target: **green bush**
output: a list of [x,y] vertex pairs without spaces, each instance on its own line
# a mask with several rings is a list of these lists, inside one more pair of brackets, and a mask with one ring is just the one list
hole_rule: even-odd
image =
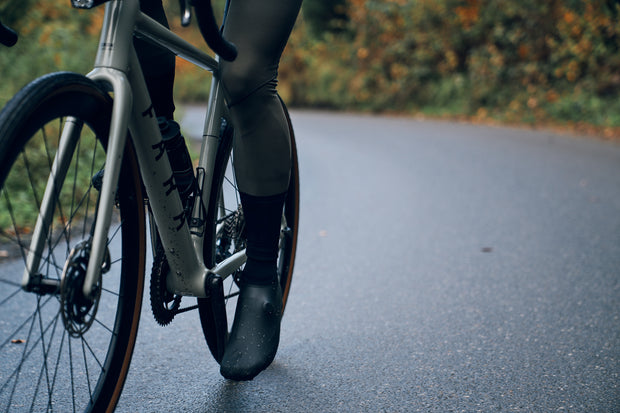
[[345,35],[330,33],[317,38],[303,21],[298,24],[281,67],[284,92],[295,104],[309,106],[318,105],[347,109],[449,112],[469,115],[488,114],[511,121],[534,121],[552,119],[589,122],[601,126],[618,127],[618,94],[620,90],[620,27],[617,23],[619,2],[608,0],[575,1],[499,0],[348,0],[348,27]]
[[[98,36],[103,9],[84,11],[72,9],[69,1],[42,0],[31,4],[29,8],[8,14],[11,18],[6,20],[3,13],[1,19],[16,29],[19,34],[18,44],[10,49],[0,45],[0,65],[4,81],[0,85],[0,108],[4,105],[19,89],[37,77],[50,72],[64,70],[85,73],[92,68],[97,48]],[[2,6],[7,9],[17,1],[9,1]]]
[[[618,111],[620,87],[620,26],[617,22],[620,9],[618,0],[409,0],[305,0],[302,13],[280,65],[280,90],[285,99],[292,105],[357,110],[442,113],[473,116],[491,116],[513,122],[555,120],[585,122],[605,127],[620,127]],[[92,66],[103,9],[80,11],[70,9],[68,1],[42,0],[6,0],[0,7],[0,18],[15,25],[22,35],[16,48],[0,50],[0,64],[5,81],[0,84],[0,106],[20,87],[37,76],[55,70],[69,70],[85,73]],[[185,62],[178,60],[175,93],[178,101],[205,101],[208,94],[209,78]],[[179,28],[177,4],[164,0],[173,30],[200,46],[202,41],[196,27]],[[216,0],[216,6],[221,13],[223,1]]]

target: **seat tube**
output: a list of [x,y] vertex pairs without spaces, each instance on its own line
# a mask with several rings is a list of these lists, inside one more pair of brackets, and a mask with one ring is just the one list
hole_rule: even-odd
[[[209,199],[213,183],[214,173],[214,169],[222,132],[221,127],[221,122],[226,109],[222,93],[221,84],[217,72],[213,76],[209,98],[208,110],[205,120],[199,164],[201,168],[201,172],[199,184],[201,184],[200,191],[202,198],[200,202],[206,209],[209,205]],[[198,251],[203,251],[204,235],[201,230],[195,233],[192,233],[193,237],[194,248]],[[196,204],[193,210],[194,216],[196,222],[201,222],[198,215],[202,213],[202,209],[200,204]]]

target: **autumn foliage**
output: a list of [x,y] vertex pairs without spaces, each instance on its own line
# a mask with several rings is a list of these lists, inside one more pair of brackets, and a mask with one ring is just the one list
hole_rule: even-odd
[[[605,127],[620,127],[620,2],[616,0],[307,0],[280,66],[280,91],[291,105],[342,109],[460,115],[478,118],[492,117],[515,122],[533,122],[550,119],[584,122]],[[71,9],[68,0],[7,0],[0,5],[0,19],[10,12],[22,38],[15,49],[0,49],[0,65],[5,81],[0,87],[0,105],[19,87],[40,74],[56,70],[87,71],[92,65],[103,8],[84,12]],[[208,93],[208,78],[184,62],[178,61],[176,95],[179,100],[205,100]],[[196,28],[182,29],[178,26],[177,4],[165,0],[172,28],[201,45]],[[7,5],[20,5],[23,17],[18,20]],[[338,16],[337,22],[313,21],[331,16]]]
[[514,121],[534,121],[548,117],[589,122],[601,125],[620,126],[620,26],[618,22],[619,5],[617,1],[514,0],[349,0],[347,10],[349,19],[346,33],[334,34],[327,32],[319,39],[307,35],[307,22],[301,22],[293,38],[281,69],[285,91],[293,102],[303,105],[317,105],[385,111],[420,111],[458,113],[480,116],[496,115]]

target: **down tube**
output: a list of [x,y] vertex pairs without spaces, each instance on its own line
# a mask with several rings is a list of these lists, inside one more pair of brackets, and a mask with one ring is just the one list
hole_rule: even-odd
[[204,285],[207,272],[202,260],[202,251],[198,252],[194,250],[186,217],[176,186],[152,105],[135,51],[132,48],[129,78],[134,94],[134,103],[129,127],[131,132],[143,180],[155,220],[171,271],[167,279],[167,288],[176,294],[200,297],[205,297]]

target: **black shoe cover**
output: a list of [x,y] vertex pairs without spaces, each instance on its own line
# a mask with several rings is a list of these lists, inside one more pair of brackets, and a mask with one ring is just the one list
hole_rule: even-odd
[[279,344],[281,314],[282,304],[282,293],[278,282],[267,285],[256,285],[244,283],[241,287],[241,291],[238,300],[232,330],[222,359],[220,372],[225,378],[239,381],[244,380],[251,380],[259,373],[270,365],[274,358]]

